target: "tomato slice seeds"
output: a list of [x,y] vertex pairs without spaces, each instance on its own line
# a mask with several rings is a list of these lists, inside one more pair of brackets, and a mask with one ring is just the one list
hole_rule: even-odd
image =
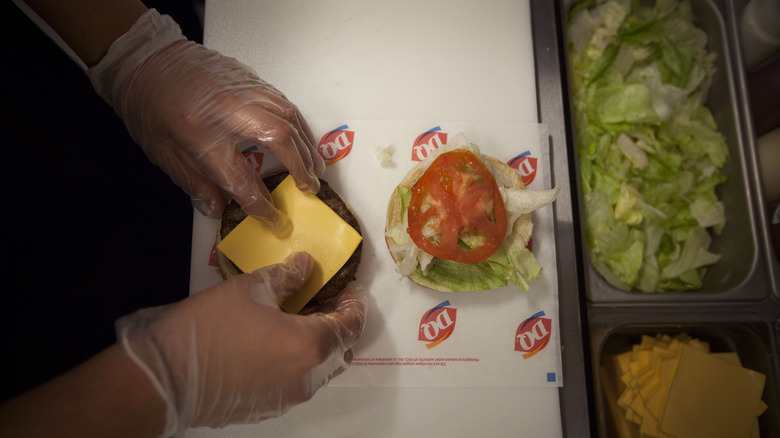
[[439,155],[413,187],[408,212],[409,234],[417,246],[427,253],[436,257],[462,263],[475,263],[485,260],[498,249],[505,236],[508,225],[504,203],[493,175],[476,155],[466,149],[456,149]]

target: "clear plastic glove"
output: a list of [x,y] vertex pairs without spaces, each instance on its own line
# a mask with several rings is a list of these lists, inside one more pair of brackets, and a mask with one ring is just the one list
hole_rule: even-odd
[[311,271],[314,262],[307,253],[296,253],[284,262],[233,278],[173,305],[141,310],[117,320],[117,336],[126,352],[149,376],[168,406],[165,430],[161,436],[169,436],[190,426],[220,427],[234,423],[250,423],[283,414],[292,406],[307,400],[321,387],[347,367],[352,357],[352,347],[364,329],[366,306],[365,294],[360,286],[351,286],[340,296],[331,312],[303,316],[284,313],[276,304],[300,288]]
[[87,72],[97,93],[112,106],[125,123],[134,140],[139,143],[149,158],[171,176],[173,180],[191,196],[194,206],[210,217],[220,217],[227,196],[236,199],[249,214],[280,229],[286,224],[285,217],[272,206],[269,193],[256,173],[238,150],[238,146],[252,143],[268,148],[292,174],[299,188],[311,192],[319,191],[318,175],[323,175],[325,164],[316,149],[315,140],[306,122],[295,105],[271,85],[261,80],[253,69],[233,59],[184,38],[178,25],[170,18],[151,9],[142,15],[129,31],[114,42],[99,63]]

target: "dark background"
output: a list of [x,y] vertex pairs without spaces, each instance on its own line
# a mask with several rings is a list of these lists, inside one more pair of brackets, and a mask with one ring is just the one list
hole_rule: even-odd
[[[188,295],[192,210],[189,199],[163,172],[149,162],[110,107],[96,96],[84,72],[72,61],[11,2],[1,2],[0,25],[4,37],[0,99],[2,199],[3,249],[0,298],[0,363],[4,372],[0,381],[0,400],[6,399],[67,371],[115,342],[114,320],[141,308],[178,301]],[[202,43],[202,28],[196,0],[165,0],[144,2],[173,17],[189,38]]]

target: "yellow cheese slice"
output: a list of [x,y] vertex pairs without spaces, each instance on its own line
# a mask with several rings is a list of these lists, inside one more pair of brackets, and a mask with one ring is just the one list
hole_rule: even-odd
[[637,416],[640,423],[645,414],[646,410],[644,403],[644,401],[641,397],[637,396],[632,400],[630,407]]
[[761,415],[768,409],[768,406],[763,400],[759,400],[759,404],[758,409],[756,415],[757,417]]
[[649,412],[645,412],[642,423],[640,427],[640,435],[642,436],[659,437],[658,420]]
[[710,354],[714,357],[723,360],[734,365],[741,366],[741,362],[737,353],[735,352],[719,352]]
[[687,333],[683,332],[681,332],[674,337],[674,341],[676,341],[680,343],[685,343],[689,342],[694,339]]
[[760,438],[760,429],[758,420],[757,418],[754,422],[754,424],[751,433],[751,438]]
[[628,372],[629,364],[631,360],[631,352],[625,352],[616,356],[617,364],[621,374]]
[[[712,353],[712,356],[728,362],[734,365],[741,366],[741,362],[739,357],[736,352],[725,352],[723,353]],[[768,407],[764,401],[759,399],[759,405],[758,410],[756,416],[760,416],[765,412]]]
[[632,402],[635,396],[632,386],[627,386],[621,394],[617,401],[618,404],[624,408],[628,408]]
[[640,345],[640,349],[643,350],[647,351],[648,350],[652,350],[653,346],[655,346],[656,342],[657,342],[656,338],[650,336],[644,335],[642,335]]
[[625,385],[628,386],[630,385],[632,379],[630,371],[628,371],[623,374],[620,377],[621,382]]
[[715,438],[719,437],[730,438],[751,436],[765,382],[765,376],[760,373],[737,366],[709,354],[701,349],[701,343],[695,343],[691,346],[683,346],[672,383],[668,390],[667,400],[660,421],[660,430],[678,437],[705,436]]
[[309,279],[297,293],[279,305],[286,311],[292,313],[298,313],[329,279],[333,277],[349,258],[362,240],[360,234],[317,197],[300,191],[296,186],[292,177],[288,176],[271,194],[275,206],[287,215],[292,225],[289,233],[281,237],[276,235],[261,223],[250,216],[243,221],[224,238],[217,246],[234,264],[244,272],[248,272],[284,261],[290,254],[303,251],[308,253],[314,258],[314,268]]
[[710,348],[708,343],[697,339],[691,339],[690,341],[685,343],[687,346],[698,350],[704,352],[708,353],[710,352]]

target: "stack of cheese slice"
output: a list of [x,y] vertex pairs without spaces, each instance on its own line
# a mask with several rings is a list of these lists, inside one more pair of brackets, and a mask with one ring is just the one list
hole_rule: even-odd
[[642,335],[641,342],[624,353],[603,356],[601,375],[606,408],[612,418],[611,435],[626,437],[758,437],[759,433],[757,417],[768,407],[761,401],[765,380],[765,375],[742,367],[737,353],[711,353],[708,343],[680,334],[673,337],[660,334],[654,337]]

